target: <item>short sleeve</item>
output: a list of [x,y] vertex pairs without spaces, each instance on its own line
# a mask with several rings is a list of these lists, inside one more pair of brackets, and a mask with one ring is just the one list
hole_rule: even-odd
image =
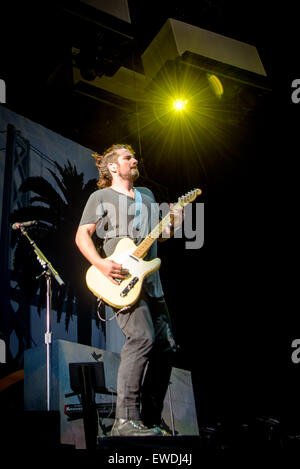
[[90,224],[96,223],[103,217],[104,213],[103,204],[101,198],[101,192],[102,191],[98,190],[93,193],[90,196],[87,202],[83,211],[81,219],[79,223],[79,225]]

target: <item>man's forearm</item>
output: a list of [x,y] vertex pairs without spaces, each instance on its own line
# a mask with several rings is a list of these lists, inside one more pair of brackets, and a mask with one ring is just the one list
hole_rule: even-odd
[[77,246],[85,258],[92,264],[96,266],[100,266],[100,265],[103,260],[103,259],[99,254],[95,247],[94,243],[89,233],[86,231],[78,229],[77,233],[76,234],[75,241]]

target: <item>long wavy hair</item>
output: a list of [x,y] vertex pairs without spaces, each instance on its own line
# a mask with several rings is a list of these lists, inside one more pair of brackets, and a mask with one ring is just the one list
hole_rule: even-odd
[[119,155],[117,150],[122,149],[126,149],[130,151],[135,156],[135,152],[131,146],[127,144],[114,144],[104,151],[102,155],[97,153],[92,154],[95,160],[95,164],[98,169],[99,175],[99,179],[96,185],[101,189],[111,186],[112,182],[112,176],[108,168],[108,164],[117,162]]

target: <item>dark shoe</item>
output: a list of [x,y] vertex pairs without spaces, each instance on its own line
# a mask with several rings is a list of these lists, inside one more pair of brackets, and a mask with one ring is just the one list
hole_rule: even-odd
[[111,432],[111,436],[163,436],[163,432],[158,428],[160,427],[148,428],[139,420],[129,420],[120,418],[115,420]]
[[143,421],[146,426],[150,429],[154,429],[162,436],[173,436],[171,429],[169,427],[164,420],[165,419],[157,420],[151,421],[143,418],[143,415],[142,417]]
[[165,428],[161,425],[154,425],[150,427],[147,428],[154,429],[162,436],[172,436],[172,433],[166,428]]

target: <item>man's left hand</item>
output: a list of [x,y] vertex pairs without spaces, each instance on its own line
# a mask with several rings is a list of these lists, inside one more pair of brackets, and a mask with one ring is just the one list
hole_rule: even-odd
[[182,224],[184,216],[184,208],[178,205],[170,204],[170,221],[172,224],[174,229],[178,227]]

